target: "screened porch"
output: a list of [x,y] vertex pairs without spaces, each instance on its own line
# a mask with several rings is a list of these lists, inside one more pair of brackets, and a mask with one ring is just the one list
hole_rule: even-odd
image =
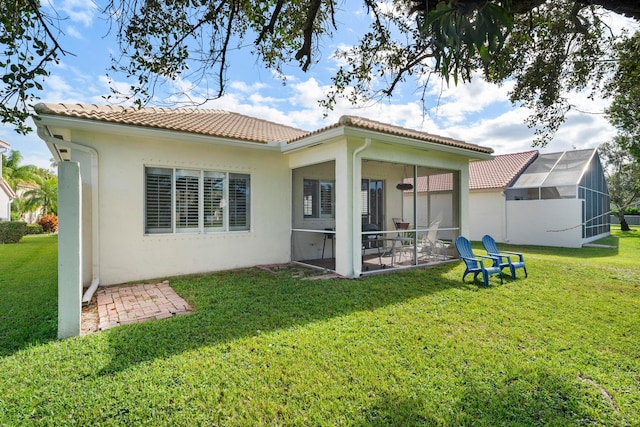
[[[357,192],[355,184],[351,206],[359,212],[356,234],[341,233],[336,228],[336,206],[341,202],[340,195],[348,193],[340,186],[349,185],[336,180],[335,160],[297,168],[292,171],[292,214],[291,257],[293,261],[330,271],[336,271],[336,247],[349,244],[360,247],[360,271],[364,274],[395,269],[410,268],[445,262],[455,257],[455,250],[451,243],[460,232],[460,197],[459,172],[377,160],[363,159],[361,165],[361,175]],[[419,177],[449,180],[450,188],[446,195],[433,193],[419,199],[417,190],[411,182],[420,182]]]

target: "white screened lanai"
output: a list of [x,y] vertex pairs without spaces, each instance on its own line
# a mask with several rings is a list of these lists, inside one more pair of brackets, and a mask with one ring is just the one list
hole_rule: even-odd
[[[505,192],[507,203],[514,207],[510,212],[524,215],[521,226],[526,227],[526,220],[530,219],[535,223],[535,204],[524,205],[523,202],[538,201],[539,209],[550,211],[557,221],[547,223],[546,229],[540,231],[540,244],[544,244],[544,239],[553,240],[565,233],[581,231],[581,244],[609,234],[609,193],[597,149],[588,149],[553,153],[541,154],[536,159]],[[522,209],[517,208],[519,202]],[[516,217],[510,220],[517,221]]]

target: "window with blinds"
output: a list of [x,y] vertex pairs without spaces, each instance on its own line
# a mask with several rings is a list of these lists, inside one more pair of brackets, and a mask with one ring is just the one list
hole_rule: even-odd
[[191,170],[175,170],[175,226],[177,232],[195,232],[199,231],[200,202],[199,192],[200,182],[200,172]]
[[249,175],[237,174],[229,174],[229,230],[249,230],[250,194],[250,179]]
[[172,185],[173,175],[171,169],[150,168],[146,168],[145,187],[146,198],[145,215],[145,229],[147,233],[166,233],[172,231]]
[[203,214],[204,226],[206,230],[217,230],[224,229],[224,217],[226,202],[226,198],[224,193],[226,177],[224,173],[216,172],[204,172],[203,183]]
[[209,171],[146,167],[145,172],[145,232],[149,234],[250,230],[250,176],[246,174],[238,174]]
[[333,218],[335,215],[335,206],[334,181],[325,181],[310,179],[303,179],[303,212],[304,218]]

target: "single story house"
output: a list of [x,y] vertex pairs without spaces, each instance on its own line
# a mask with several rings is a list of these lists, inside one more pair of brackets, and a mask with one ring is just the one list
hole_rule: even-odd
[[[492,159],[472,162],[469,168],[469,202],[470,216],[468,237],[473,240],[480,240],[484,234],[491,234],[498,242],[547,246],[576,247],[609,235],[609,196],[603,169],[596,149],[587,149],[541,154],[536,150],[513,154],[497,155]],[[435,214],[448,218],[448,213],[440,210],[438,201],[450,196],[452,185],[440,175],[417,180],[418,204],[421,212],[431,213],[428,222]],[[411,196],[405,194],[405,206],[409,203]]]
[[10,144],[0,139],[0,221],[10,221],[11,203],[13,199],[15,199],[16,195],[12,188],[8,184],[2,177],[2,162],[1,160],[4,153],[8,151],[10,147]]
[[[37,130],[58,163],[59,195],[59,337],[77,335],[82,297],[86,302],[97,286],[178,275],[269,264],[331,258],[330,269],[347,278],[355,278],[364,273],[363,241],[372,236],[380,239],[367,247],[374,252],[400,241],[404,251],[413,244],[413,265],[418,265],[417,239],[401,240],[393,219],[403,217],[403,187],[395,188],[406,178],[447,174],[453,184],[448,209],[451,213],[450,232],[457,235],[469,233],[468,177],[470,160],[490,160],[492,150],[486,147],[358,117],[344,116],[335,124],[310,132],[227,111],[56,104],[35,105]],[[407,232],[414,237],[426,230],[416,230],[417,206],[405,221],[415,225]]]

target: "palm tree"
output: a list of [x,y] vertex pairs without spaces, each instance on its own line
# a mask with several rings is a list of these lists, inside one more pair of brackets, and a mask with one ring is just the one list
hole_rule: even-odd
[[47,172],[46,176],[42,177],[38,176],[37,182],[38,186],[24,192],[24,196],[26,203],[27,210],[34,211],[41,207],[42,211],[42,215],[46,215],[50,214],[57,215],[58,197],[58,181],[56,176]]
[[32,165],[20,165],[22,160],[22,156],[20,152],[15,150],[11,150],[8,156],[2,156],[2,176],[12,189],[17,190],[20,185],[32,185],[37,183],[38,178],[37,167]]

